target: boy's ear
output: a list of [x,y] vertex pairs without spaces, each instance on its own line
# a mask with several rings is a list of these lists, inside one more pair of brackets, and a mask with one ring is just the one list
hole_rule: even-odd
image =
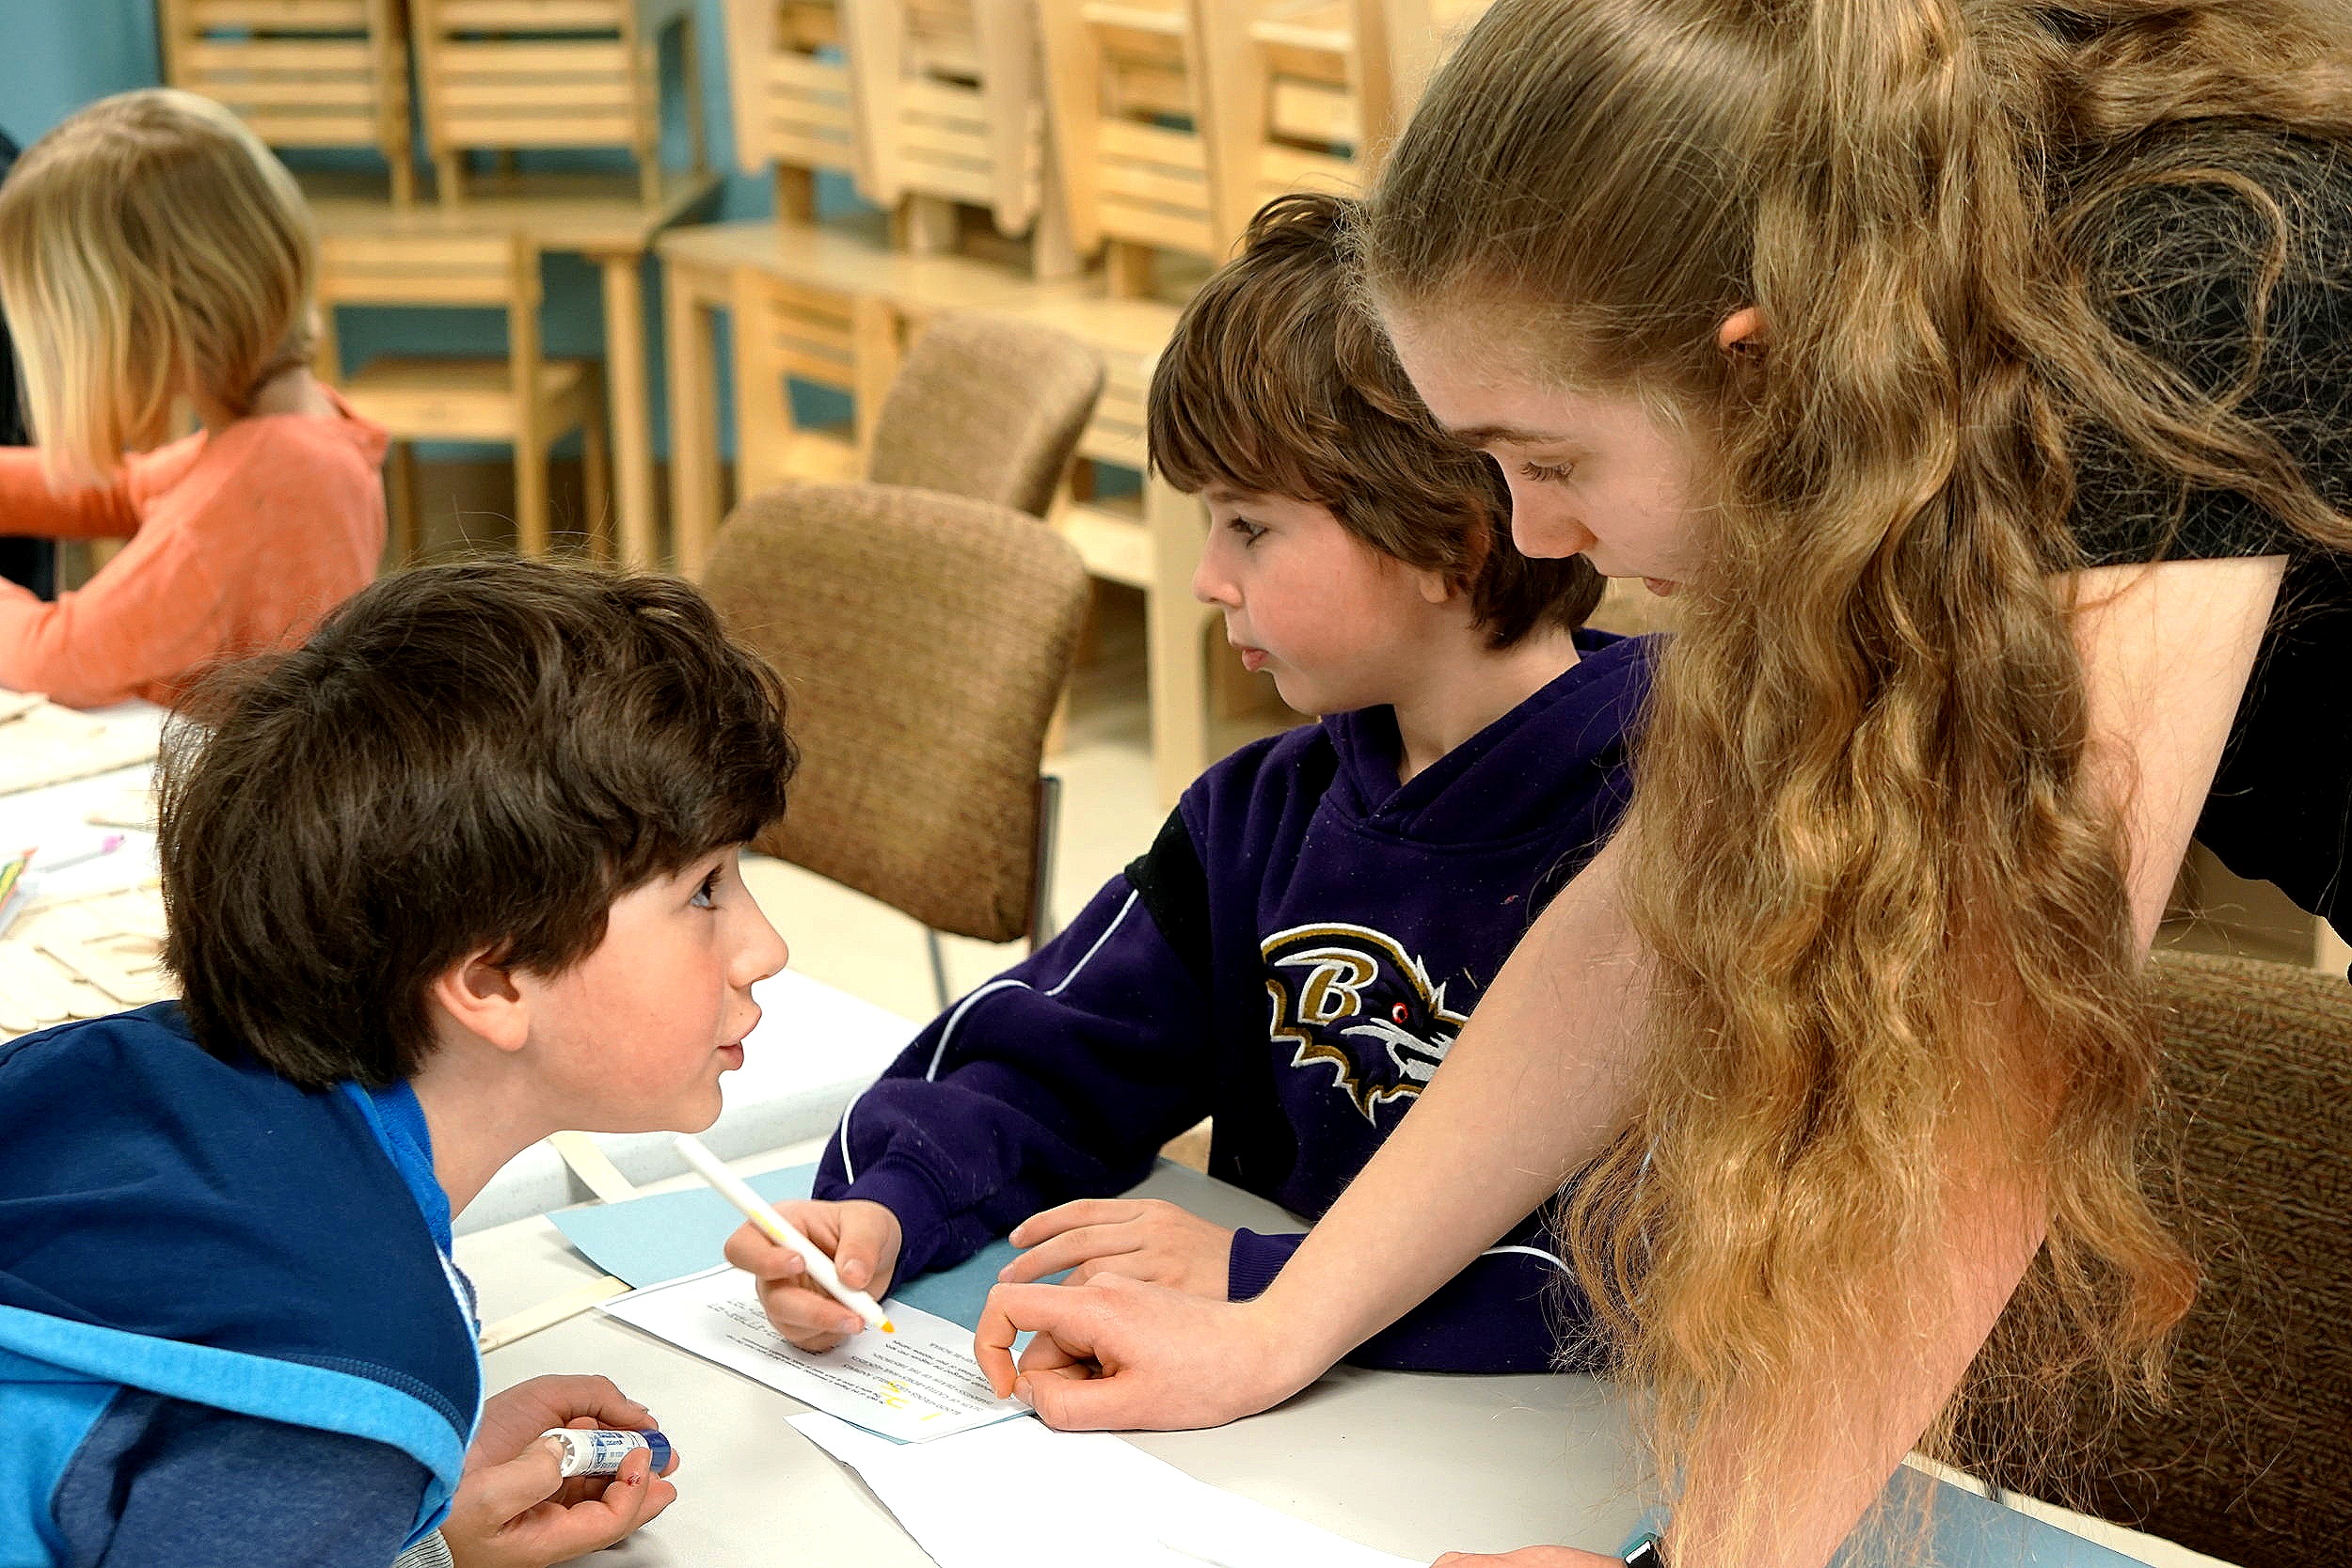
[[1716,337],[1719,349],[1726,354],[1751,353],[1763,349],[1769,340],[1764,317],[1756,307],[1749,306],[1733,312],[1719,326]]
[[1441,572],[1417,567],[1413,569],[1419,593],[1425,602],[1434,606],[1443,606],[1467,594],[1469,586]]
[[517,1051],[529,1040],[529,1002],[503,958],[503,948],[486,948],[469,955],[436,978],[427,989],[428,1001],[458,1026],[502,1051]]

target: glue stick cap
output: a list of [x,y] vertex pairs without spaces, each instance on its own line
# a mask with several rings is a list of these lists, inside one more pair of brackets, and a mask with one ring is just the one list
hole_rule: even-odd
[[652,1473],[659,1475],[671,1464],[672,1447],[665,1435],[658,1430],[648,1429],[639,1434],[644,1439],[650,1453]]

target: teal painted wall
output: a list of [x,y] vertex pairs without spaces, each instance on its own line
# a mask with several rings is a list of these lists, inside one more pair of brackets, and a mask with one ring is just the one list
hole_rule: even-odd
[[[0,0],[0,129],[26,146],[76,108],[108,94],[161,81],[153,0]],[[681,75],[674,46],[665,52],[665,162],[680,167],[685,160],[685,115],[691,107],[703,116],[711,161],[727,173],[716,205],[703,221],[772,216],[772,186],[766,177],[735,173],[731,107],[726,98],[725,42],[721,0],[699,0],[696,31],[706,92],[701,105],[686,105],[678,89]],[[338,325],[347,363],[387,352],[455,354],[482,352],[485,333],[503,333],[494,313],[457,310],[346,310]],[[604,348],[600,288],[595,269],[578,257],[557,254],[547,259],[542,328],[547,353],[600,357]],[[645,269],[646,341],[651,347],[657,451],[666,456],[667,441],[658,265],[649,259]],[[846,418],[847,402],[817,388],[794,388],[803,418],[818,421]],[[829,175],[819,182],[820,211],[856,206],[847,182]],[[524,159],[525,166],[594,166],[598,157],[553,155]],[[289,154],[290,164],[317,166],[319,155]],[[470,454],[467,449],[431,449],[426,456]]]

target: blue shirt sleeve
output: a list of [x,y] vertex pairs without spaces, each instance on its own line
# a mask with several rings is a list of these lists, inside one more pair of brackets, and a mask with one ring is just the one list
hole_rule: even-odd
[[365,1439],[241,1415],[126,1388],[91,1428],[59,1481],[51,1505],[71,1568],[244,1568],[264,1561],[276,1568],[386,1568],[401,1551],[417,1517],[428,1478],[424,1465],[396,1449]]

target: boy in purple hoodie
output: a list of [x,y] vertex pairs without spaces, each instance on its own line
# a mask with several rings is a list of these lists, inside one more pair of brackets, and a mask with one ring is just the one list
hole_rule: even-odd
[[[1411,1107],[1486,985],[1545,902],[1601,845],[1625,807],[1627,744],[1647,684],[1645,642],[1580,629],[1602,585],[1583,560],[1528,560],[1510,545],[1507,490],[1486,457],[1450,443],[1428,422],[1375,326],[1353,302],[1342,249],[1350,204],[1329,196],[1286,196],[1259,213],[1243,249],[1187,307],[1156,370],[1148,408],[1152,462],[1176,486],[1207,499],[1212,522],[1194,592],[1218,609],[1248,668],[1269,670],[1286,703],[1323,721],[1245,748],[1197,780],[1148,850],[1038,954],[967,995],[930,1026],[846,1114],[806,1202],[787,1211],[851,1283],[882,1293],[893,1277],[959,1263],[1002,1234],[1025,1249],[1004,1279],[1115,1272],[1233,1300],[1263,1291],[1302,1237],[1225,1229],[1168,1203],[1116,1197],[1140,1180],[1167,1139],[1212,1117],[1210,1172],[1311,1219],[1323,1213]],[[1375,1366],[1480,1371],[1544,1370],[1561,1346],[1563,1267],[1535,1215],[1351,1359]],[[727,1255],[757,1276],[768,1317],[791,1340],[824,1349],[860,1325],[803,1275],[798,1257],[744,1227]]]

